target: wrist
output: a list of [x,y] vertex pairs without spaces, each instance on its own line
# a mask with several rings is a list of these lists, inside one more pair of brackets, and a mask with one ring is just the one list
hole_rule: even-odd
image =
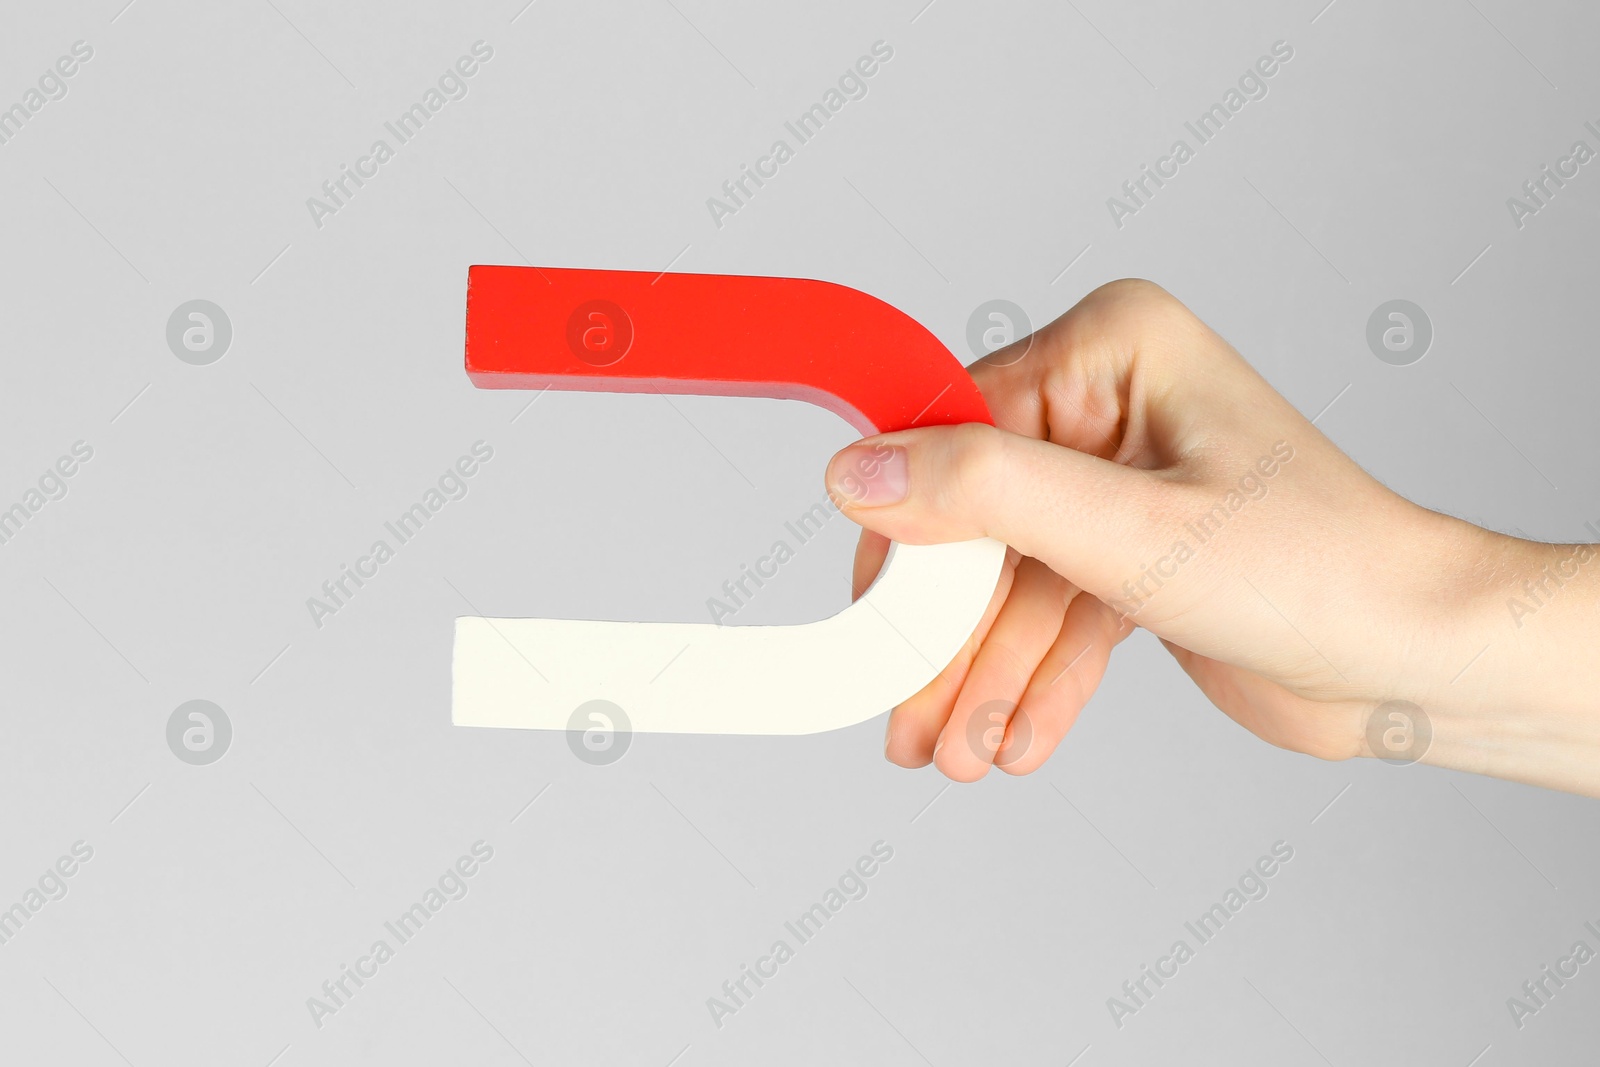
[[1444,593],[1439,627],[1442,638],[1425,678],[1415,679],[1415,698],[1431,735],[1421,761],[1454,769],[1600,795],[1600,715],[1595,712],[1595,694],[1600,688],[1600,549],[1590,545],[1550,545],[1490,532],[1441,515],[1438,519],[1436,544]]

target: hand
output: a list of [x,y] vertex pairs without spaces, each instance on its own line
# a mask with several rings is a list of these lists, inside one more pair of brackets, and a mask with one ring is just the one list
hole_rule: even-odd
[[[1039,768],[1066,734],[1102,678],[1113,649],[1137,625],[1156,634],[1210,700],[1245,728],[1277,746],[1330,759],[1375,754],[1368,729],[1380,707],[1416,707],[1428,744],[1408,758],[1600,793],[1600,732],[1572,682],[1548,688],[1542,713],[1560,719],[1537,726],[1525,716],[1532,645],[1507,615],[1506,598],[1517,580],[1558,556],[1560,548],[1518,541],[1421,508],[1390,492],[1346,457],[1223,341],[1169,294],[1147,281],[1121,281],[1100,288],[1051,325],[971,367],[997,424],[931,428],[880,435],[841,451],[829,465],[829,489],[845,514],[865,528],[856,556],[855,589],[864,589],[880,569],[890,539],[917,545],[992,536],[1012,547],[993,601],[965,648],[930,684],[891,712],[886,757],[907,768],[934,762],[952,780],[976,781],[993,765],[1017,775]],[[1572,582],[1563,619],[1549,618],[1545,640],[1570,643],[1575,660],[1595,637],[1593,575]],[[1469,664],[1479,676],[1456,688]]]

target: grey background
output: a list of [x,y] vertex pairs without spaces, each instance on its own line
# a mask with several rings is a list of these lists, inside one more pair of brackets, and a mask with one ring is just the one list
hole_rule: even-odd
[[[111,1],[5,6],[0,96],[9,105],[80,38],[95,55],[0,153],[1,501],[9,507],[80,438],[95,455],[0,553],[5,720],[0,897],[9,906],[80,839],[95,855],[0,953],[0,1042],[6,1062],[93,1064],[698,1063],[1593,1063],[1600,1034],[1600,964],[1591,964],[1519,1031],[1505,1002],[1600,920],[1595,802],[1418,767],[1321,763],[1268,748],[1212,710],[1152,640],[1132,638],[1063,749],[1038,775],[958,787],[881,761],[882,721],[806,738],[640,737],[614,766],[585,766],[558,734],[452,729],[447,705],[452,617],[473,613],[703,620],[706,600],[821,496],[822,462],[854,435],[831,414],[783,402],[650,397],[476,392],[460,368],[465,267],[477,261],[808,276],[856,285],[908,311],[960,353],[972,308],[1005,297],[1043,324],[1106,279],[1147,275],[1181,296],[1375,476],[1426,505],[1549,539],[1578,539],[1600,512],[1592,449],[1599,162],[1518,231],[1504,200],[1600,119],[1599,10],[1580,3],[1304,1],[745,5],[719,0],[434,4]],[[704,203],[881,38],[896,57],[752,202],[718,230]],[[304,604],[480,438],[496,450],[469,488],[319,630]],[[1280,839],[1296,850],[1270,887],[1119,1030],[1105,1002]],[[1105,203],[1279,39],[1296,54],[1218,138],[1119,230]],[[495,57],[343,210],[316,229],[304,203],[481,38]],[[496,850],[469,886],[319,1030],[305,1003],[480,838]],[[880,838],[895,858],[719,1030],[705,1004]],[[837,518],[736,621],[800,621],[843,607],[853,529]],[[1366,349],[1368,314],[1395,297],[1421,304],[1436,330],[1426,359],[1395,368]],[[235,336],[223,360],[191,367],[166,348],[168,314],[196,297],[226,308]],[[224,759],[191,767],[166,748],[167,716],[191,698],[223,706],[235,732]]]

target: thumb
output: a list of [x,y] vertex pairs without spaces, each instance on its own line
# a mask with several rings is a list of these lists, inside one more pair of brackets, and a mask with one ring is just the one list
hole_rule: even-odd
[[1154,550],[1166,493],[1174,489],[1156,473],[1115,463],[1064,447],[978,423],[901,431],[865,439],[840,451],[831,459],[826,476],[830,496],[846,516],[871,531],[907,544],[932,544],[992,537],[1042,562],[1073,583],[1106,600],[1118,599],[1125,581],[1137,577]]

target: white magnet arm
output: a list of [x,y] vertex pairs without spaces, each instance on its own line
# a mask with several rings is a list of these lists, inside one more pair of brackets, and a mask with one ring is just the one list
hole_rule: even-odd
[[462,617],[456,620],[453,665],[453,723],[464,726],[566,730],[575,709],[592,700],[606,700],[622,708],[635,732],[798,735],[838,729],[870,719],[917,692],[953,659],[979,623],[996,589],[1006,546],[989,538],[953,544],[922,546],[893,544],[877,581],[855,602],[830,618],[804,624],[771,626]]

